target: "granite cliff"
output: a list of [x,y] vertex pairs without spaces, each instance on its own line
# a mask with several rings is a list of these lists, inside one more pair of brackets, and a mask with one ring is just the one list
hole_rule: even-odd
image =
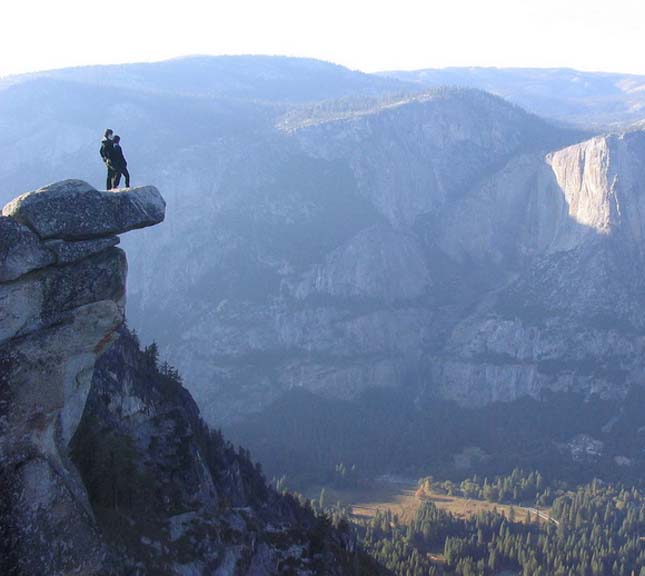
[[376,574],[381,570],[358,550],[351,535],[318,518],[292,498],[273,492],[243,449],[236,450],[201,421],[198,409],[175,370],[159,362],[154,347],[141,352],[137,339],[124,326],[127,262],[117,234],[160,223],[165,218],[165,201],[153,186],[101,193],[80,180],[66,180],[23,195],[3,207],[0,226],[0,572],[7,575],[102,574],[352,574],[356,566],[369,565]]
[[[643,203],[645,196],[645,132],[634,132],[598,137],[548,154],[531,165],[523,165],[521,174],[511,171],[504,176],[504,188],[495,182],[485,184],[456,209],[461,222],[466,218],[471,240],[451,232],[448,246],[456,257],[491,262],[498,260],[515,273],[507,282],[487,295],[474,311],[455,326],[440,353],[432,359],[433,380],[444,396],[471,405],[516,398],[526,395],[540,396],[545,390],[575,390],[608,398],[622,398],[632,385],[641,385],[645,372],[642,353],[645,316],[642,309],[643,277]],[[499,194],[502,189],[508,194],[523,194],[523,209],[519,215],[500,211],[487,214],[480,208],[491,194]],[[495,244],[496,231],[515,231],[515,241],[505,246]],[[508,179],[519,183],[508,187]]]
[[104,550],[87,496],[67,449],[81,418],[91,383],[96,359],[110,346],[124,320],[127,262],[114,234],[163,221],[166,206],[157,189],[149,186],[116,193],[98,192],[82,181],[66,181],[23,195],[4,207],[0,221],[0,318],[1,334],[0,347],[1,381],[0,456],[2,460],[1,490],[3,495],[2,526],[3,559],[14,558],[9,573],[29,573],[60,572],[72,566],[86,573],[97,573]]

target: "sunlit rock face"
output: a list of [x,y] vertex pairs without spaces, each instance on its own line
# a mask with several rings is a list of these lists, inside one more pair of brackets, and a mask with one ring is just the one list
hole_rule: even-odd
[[[533,188],[545,207],[551,204],[550,223],[537,221],[524,225],[529,230],[551,230],[541,249],[526,254],[526,263],[507,283],[489,294],[474,312],[457,323],[443,347],[441,357],[435,356],[429,363],[433,381],[443,395],[473,406],[497,400],[509,400],[528,394],[539,397],[546,389],[573,390],[619,398],[630,386],[641,384],[645,375],[645,314],[641,303],[645,283],[643,253],[643,203],[645,199],[645,133],[631,133],[599,137],[550,153],[540,168],[546,186]],[[552,173],[552,182],[547,177],[549,169]]]
[[[104,554],[86,494],[68,454],[68,446],[82,416],[93,375],[96,360],[109,348],[124,320],[127,262],[123,251],[113,246],[119,241],[113,235],[164,220],[164,202],[157,190],[149,186],[144,191],[98,192],[82,181],[64,181],[22,196],[4,207],[0,223],[0,441],[2,510],[0,510],[3,551],[19,574],[61,573],[74,569],[90,575],[99,571]],[[119,205],[118,212],[111,209],[115,202]],[[92,238],[76,242],[77,237]]]
[[645,164],[642,157],[645,152],[645,139],[641,130],[618,135],[597,137],[578,145],[569,147],[551,154],[548,159],[567,203],[568,214],[572,220],[599,234],[619,233],[632,247],[637,246],[642,248],[643,228],[642,208],[645,201]]

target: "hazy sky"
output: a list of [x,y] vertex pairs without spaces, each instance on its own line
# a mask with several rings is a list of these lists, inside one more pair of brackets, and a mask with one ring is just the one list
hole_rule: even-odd
[[108,0],[104,3],[91,0],[6,0],[0,12],[0,75],[76,65],[156,60],[191,54],[279,54],[320,58],[365,71],[454,66],[564,66],[582,69],[645,73],[645,0],[398,0],[394,1],[364,0],[186,0],[167,2],[163,0]]

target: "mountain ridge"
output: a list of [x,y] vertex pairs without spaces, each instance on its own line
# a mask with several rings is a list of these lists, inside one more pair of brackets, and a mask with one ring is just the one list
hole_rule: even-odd
[[[0,196],[22,192],[72,169],[88,181],[103,182],[96,126],[109,125],[121,133],[134,181],[162,181],[170,212],[164,227],[130,234],[124,241],[131,263],[128,316],[144,343],[156,338],[163,356],[180,370],[208,421],[226,426],[266,410],[298,386],[331,400],[361,401],[365,396],[404,390],[419,401],[442,394],[476,402],[502,402],[528,392],[537,399],[553,388],[578,390],[581,398],[622,396],[638,373],[639,285],[634,275],[640,265],[639,183],[642,156],[637,145],[624,153],[610,145],[610,176],[603,176],[603,154],[589,154],[584,167],[581,154],[598,131],[574,128],[530,114],[498,98],[470,90],[443,90],[444,97],[357,116],[353,113],[402,98],[400,91],[355,96],[342,74],[336,85],[323,92],[296,74],[317,102],[285,102],[274,92],[274,102],[185,96],[178,80],[175,95],[111,90],[77,83],[72,91],[50,78],[0,91],[0,154]],[[278,128],[282,118],[315,123],[290,133]],[[612,191],[613,173],[634,183]],[[619,226],[609,236],[599,233],[602,222]],[[586,172],[582,187],[569,175]],[[343,120],[321,123],[319,119],[340,114]],[[590,185],[597,180],[605,182],[593,195]],[[581,325],[585,316],[595,327]],[[343,97],[324,100],[332,92]],[[162,80],[172,87],[173,75]]]
[[0,81],[0,88],[38,79],[52,79],[152,92],[238,99],[302,102],[320,99],[321,95],[329,99],[352,93],[361,93],[375,95],[387,92],[417,89],[413,84],[382,78],[317,59],[270,56],[188,56],[159,62],[116,65],[86,66],[39,72],[13,76]]
[[[310,378],[329,378],[336,390],[355,390],[369,383],[399,382],[406,362],[390,359],[403,349],[392,341],[394,333],[404,333],[403,325],[389,324],[393,316],[414,324],[404,341],[410,342],[414,333],[425,336],[432,331],[433,317],[425,302],[434,298],[426,281],[411,287],[398,311],[389,310],[379,301],[376,277],[391,274],[384,262],[417,262],[420,279],[432,277],[433,264],[427,259],[436,241],[426,235],[438,227],[423,223],[439,214],[487,173],[502,168],[513,155],[527,150],[548,150],[554,143],[565,144],[578,137],[578,133],[554,128],[496,98],[471,92],[458,92],[464,96],[455,100],[449,95],[436,100],[302,129],[282,143],[287,146],[278,163],[262,162],[262,168],[254,168],[255,158],[244,158],[246,170],[270,182],[263,188],[256,182],[238,184],[233,191],[217,193],[219,207],[209,207],[222,237],[250,267],[250,277],[223,291],[217,311],[207,305],[209,276],[200,281],[197,263],[205,260],[198,250],[181,259],[191,263],[190,285],[183,288],[174,283],[167,293],[190,291],[190,313],[200,315],[191,323],[185,313],[179,321],[190,336],[172,356],[193,382],[210,379],[196,372],[215,363],[210,387],[220,378],[215,374],[246,374],[244,386],[250,387],[254,362],[284,362],[285,387],[294,386],[300,369],[303,382]],[[360,348],[349,340],[351,334],[365,343],[365,363],[348,363],[342,349],[359,352]],[[315,359],[337,357],[337,377]],[[449,149],[453,141],[456,152],[463,145],[470,148],[471,164]],[[364,258],[366,264],[346,275],[337,264],[351,266]],[[216,316],[220,318],[221,337],[208,334]],[[247,295],[250,281],[263,287],[258,295]],[[208,405],[208,393],[195,390],[201,406]],[[236,277],[232,259],[226,266],[229,282]],[[343,344],[333,343],[332,331],[342,334]],[[242,320],[251,329],[240,333],[235,326]],[[325,277],[331,270],[346,288]],[[342,226],[336,231],[328,225],[334,216]],[[365,295],[366,315],[360,315],[361,294]],[[155,331],[162,347],[166,346],[163,330]],[[390,292],[387,300],[398,301],[402,296]],[[379,247],[386,247],[380,238],[387,238],[388,257]],[[316,226],[318,237],[310,237],[309,227]],[[156,304],[148,299],[147,310],[150,315]],[[178,203],[191,203],[186,192]],[[426,328],[418,324],[423,317],[430,324]],[[413,355],[422,353],[417,341]],[[297,356],[306,363],[298,369]],[[377,345],[379,331],[386,335]],[[404,304],[412,297],[422,301]],[[181,307],[189,304],[173,299]],[[205,293],[198,290],[203,281]],[[220,341],[222,349],[213,348]]]
[[494,93],[543,116],[578,125],[606,130],[613,125],[626,126],[642,119],[645,108],[645,97],[643,91],[645,76],[641,75],[605,72],[589,72],[566,68],[506,68],[484,67],[450,67],[442,69],[424,69],[409,71],[396,71],[377,73],[380,75],[426,86],[441,85],[453,85],[475,87]]

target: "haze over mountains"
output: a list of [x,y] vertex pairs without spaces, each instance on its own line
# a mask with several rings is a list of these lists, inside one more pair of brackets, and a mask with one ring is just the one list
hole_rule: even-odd
[[449,85],[473,87],[496,94],[537,114],[584,126],[595,125],[601,128],[632,122],[642,122],[645,109],[645,77],[637,75],[579,71],[570,69],[549,69],[513,68],[509,69],[487,68],[448,68],[444,69],[430,69],[406,72],[384,72],[383,76],[430,87]]
[[[473,407],[566,391],[618,400],[643,381],[643,203],[645,175],[645,135],[640,131],[597,136],[597,125],[630,125],[643,119],[644,79],[559,71],[450,70],[367,75],[318,61],[264,57],[198,58],[151,64],[73,69],[8,79],[0,90],[0,202],[47,182],[74,176],[99,185],[105,179],[97,150],[101,130],[108,125],[121,134],[134,181],[155,183],[168,202],[167,225],[125,239],[130,261],[128,320],[145,341],[158,340],[163,357],[176,365],[210,424],[242,426],[252,413],[270,413],[273,402],[302,389],[328,401],[358,401],[375,389],[405,390],[419,407],[437,397]],[[471,86],[499,93],[544,118]]]

